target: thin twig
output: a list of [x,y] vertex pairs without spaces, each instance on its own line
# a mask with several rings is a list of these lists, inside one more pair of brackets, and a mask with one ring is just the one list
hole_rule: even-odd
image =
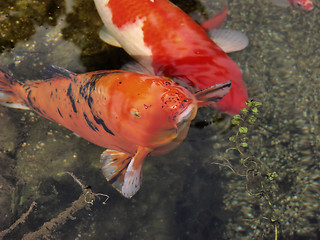
[[27,212],[23,214],[22,215],[21,217],[8,228],[0,232],[0,239],[3,239],[4,236],[11,232],[20,224],[25,222],[26,220],[26,219],[32,210],[36,205],[36,203],[37,202],[33,201],[30,206]]
[[67,208],[56,217],[45,223],[40,227],[40,229],[34,232],[26,234],[23,236],[22,240],[26,240],[47,239],[55,239],[52,235],[55,230],[60,226],[66,223],[67,219],[73,220],[75,219],[74,214],[80,210],[84,208],[89,208],[90,205],[93,205],[94,200],[98,197],[101,196],[107,197],[103,204],[109,199],[109,196],[105,194],[97,193],[92,192],[92,190],[78,179],[74,174],[70,172],[65,172],[73,178],[75,182],[79,184],[82,189],[82,193],[79,198],[72,203],[71,207]]

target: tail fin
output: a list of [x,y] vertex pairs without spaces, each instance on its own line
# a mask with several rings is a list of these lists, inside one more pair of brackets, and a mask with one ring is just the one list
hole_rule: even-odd
[[14,92],[14,85],[21,84],[7,73],[0,67],[0,104],[7,107],[25,109],[29,109],[24,103]]

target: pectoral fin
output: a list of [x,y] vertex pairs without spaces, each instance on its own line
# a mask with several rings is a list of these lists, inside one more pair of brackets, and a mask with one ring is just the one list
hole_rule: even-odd
[[137,62],[129,62],[125,64],[121,67],[121,70],[129,71],[134,72],[145,74],[153,74],[154,76],[154,73],[150,71]]
[[102,171],[107,180],[126,198],[131,198],[140,188],[142,180],[142,172],[141,172],[144,161],[146,157],[150,152],[152,150],[145,148],[139,147],[137,151],[134,155],[113,150],[105,150],[102,154],[100,160],[102,167]]
[[247,36],[243,33],[239,31],[228,29],[214,29],[207,32],[209,36],[223,51],[227,53],[234,52],[242,50],[248,46],[249,42],[249,40]]
[[201,107],[203,107],[219,101],[220,100],[230,91],[231,85],[231,80],[220,84],[217,84],[205,89],[199,91],[195,93],[195,96],[198,102],[198,106]]
[[110,34],[107,30],[105,26],[103,26],[100,31],[99,34],[99,36],[102,40],[110,45],[117,47],[122,47],[118,41],[111,35]]

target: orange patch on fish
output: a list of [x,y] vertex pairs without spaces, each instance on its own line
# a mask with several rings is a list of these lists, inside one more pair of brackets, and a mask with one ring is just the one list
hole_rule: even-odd
[[5,106],[32,110],[44,117],[58,123],[74,132],[81,137],[95,144],[108,149],[101,156],[102,172],[110,183],[126,197],[131,197],[139,190],[141,183],[141,173],[143,162],[148,155],[163,154],[172,150],[186,137],[191,121],[195,116],[199,105],[204,105],[218,101],[229,91],[231,84],[230,82],[214,86],[194,94],[167,78],[126,71],[99,71],[80,74],[76,74],[56,66],[49,66],[47,73],[47,77],[43,80],[20,82],[8,75],[4,70],[0,69],[0,104]]

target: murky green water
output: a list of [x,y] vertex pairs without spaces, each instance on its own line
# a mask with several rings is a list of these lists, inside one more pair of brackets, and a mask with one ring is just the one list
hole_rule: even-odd
[[[241,52],[230,54],[242,69],[250,97],[262,103],[258,120],[246,135],[248,146],[244,156],[253,156],[249,166],[240,165],[241,156],[236,153],[225,154],[226,149],[233,146],[229,139],[236,129],[231,126],[229,118],[209,109],[202,109],[194,122],[187,138],[177,149],[166,155],[151,158],[144,164],[142,189],[130,200],[122,198],[105,180],[100,170],[99,157],[103,149],[93,145],[75,136],[63,127],[25,111],[0,107],[0,230],[7,228],[25,212],[33,201],[37,201],[37,206],[24,221],[3,239],[21,239],[23,235],[36,230],[70,206],[81,194],[81,189],[65,171],[72,172],[96,192],[108,194],[110,199],[103,205],[104,198],[95,201],[90,211],[83,209],[74,214],[76,218],[58,226],[56,230],[48,235],[48,239],[255,239],[275,239],[275,229],[279,239],[318,239],[320,226],[319,210],[320,198],[320,151],[319,147],[320,137],[320,65],[320,11],[317,7],[308,13],[290,8],[281,8],[271,5],[266,1],[243,0],[239,1],[229,1],[229,15],[224,27],[244,31],[250,39],[250,46]],[[0,65],[19,79],[40,79],[46,65],[55,64],[75,72],[84,72],[102,69],[118,69],[130,59],[123,50],[111,47],[100,41],[97,33],[102,24],[92,1],[50,1],[10,0],[0,3]],[[209,15],[211,11],[205,7],[205,1],[189,1],[178,5],[194,16],[201,11]],[[213,163],[226,163],[225,159],[230,160],[235,168],[242,167],[244,176],[238,176],[228,168]],[[274,180],[269,175],[275,172],[277,176]]]

